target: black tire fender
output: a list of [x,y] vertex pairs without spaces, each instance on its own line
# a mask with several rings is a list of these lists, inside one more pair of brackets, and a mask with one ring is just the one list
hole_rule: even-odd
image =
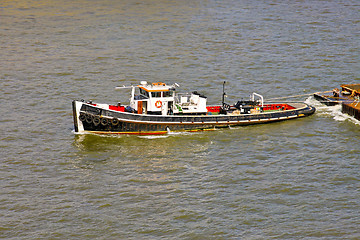
[[80,113],[79,118],[80,121],[84,122],[86,119],[86,114],[84,113]]
[[93,120],[93,116],[90,114],[86,114],[86,122],[90,124],[90,122],[91,124]]
[[98,126],[100,123],[100,118],[97,116],[96,115],[93,119],[93,122],[94,126]]
[[119,120],[117,118],[113,118],[111,121],[111,122],[113,126],[117,126],[119,124]]
[[109,121],[107,118],[102,118],[101,121],[101,125],[105,126],[108,125]]

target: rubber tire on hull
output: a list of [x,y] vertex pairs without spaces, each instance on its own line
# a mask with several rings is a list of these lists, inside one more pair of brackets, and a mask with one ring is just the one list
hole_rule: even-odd
[[113,126],[117,126],[119,124],[119,120],[117,118],[113,118],[111,121],[111,122]]
[[100,123],[100,118],[97,116],[96,115],[93,119],[93,122],[94,126],[98,126]]
[[109,121],[107,118],[102,118],[101,120],[101,124],[104,126],[108,125]]
[[86,122],[90,124],[91,124],[93,120],[93,116],[89,114],[87,114],[86,117]]
[[79,118],[80,121],[84,122],[86,119],[86,114],[84,113],[80,113]]

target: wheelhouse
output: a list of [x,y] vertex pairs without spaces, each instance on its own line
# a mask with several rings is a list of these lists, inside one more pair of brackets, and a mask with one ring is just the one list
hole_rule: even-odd
[[130,101],[130,107],[132,111],[139,114],[160,115],[192,114],[207,114],[206,102],[207,98],[204,96],[196,92],[189,94],[176,94],[176,87],[179,87],[179,84],[167,85],[165,83],[159,82],[149,84],[145,81],[141,81],[140,85],[132,86],[132,91]]

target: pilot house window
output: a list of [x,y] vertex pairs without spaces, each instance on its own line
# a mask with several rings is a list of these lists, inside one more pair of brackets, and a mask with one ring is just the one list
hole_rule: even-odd
[[151,93],[152,97],[156,98],[160,98],[161,96],[161,92],[153,92]]
[[172,97],[173,96],[173,92],[171,91],[165,91],[167,92],[163,92],[163,97]]
[[146,91],[142,89],[138,89],[140,90],[140,94],[146,97],[147,99],[149,97],[149,93]]

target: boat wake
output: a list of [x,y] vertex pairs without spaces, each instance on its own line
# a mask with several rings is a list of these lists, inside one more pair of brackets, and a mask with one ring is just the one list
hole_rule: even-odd
[[341,112],[342,107],[341,107],[340,103],[339,105],[331,106],[327,106],[323,104],[318,101],[312,96],[308,98],[307,98],[305,102],[306,103],[313,106],[317,109],[317,114],[322,115],[329,116],[333,118],[335,120],[341,122],[347,121],[347,120],[357,125],[360,125],[360,121],[351,116],[348,115]]
[[168,129],[167,132],[167,134],[161,135],[150,135],[142,136],[138,136],[139,138],[148,139],[152,139],[167,138],[172,136],[185,135],[190,135],[195,133],[197,132],[184,132],[178,131],[180,132],[174,132]]
[[155,139],[166,138],[170,137],[167,135],[150,135],[146,136],[137,136],[138,138],[149,139]]

